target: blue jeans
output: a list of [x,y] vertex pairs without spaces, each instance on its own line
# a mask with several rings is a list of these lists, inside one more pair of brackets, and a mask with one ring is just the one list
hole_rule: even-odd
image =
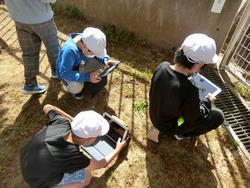
[[85,178],[86,180],[87,173],[85,169],[81,169],[81,170],[76,171],[72,173],[64,173],[64,175],[60,183],[56,185],[64,185],[74,183],[80,183],[84,182]]

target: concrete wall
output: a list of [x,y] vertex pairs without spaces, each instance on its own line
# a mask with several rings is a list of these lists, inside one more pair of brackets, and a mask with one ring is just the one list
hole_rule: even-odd
[[78,6],[81,11],[87,16],[90,16],[103,23],[115,25],[119,27],[135,33],[150,42],[160,47],[168,49],[179,46],[185,37],[191,33],[196,32],[200,32],[205,33],[214,38],[217,44],[217,48],[220,49],[226,36],[228,30],[242,0],[226,0],[223,8],[220,14],[213,13],[210,11],[214,0],[61,0],[56,2],[58,2],[66,4],[73,3]]

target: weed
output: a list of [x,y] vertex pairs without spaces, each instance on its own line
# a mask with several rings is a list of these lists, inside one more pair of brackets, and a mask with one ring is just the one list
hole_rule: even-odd
[[123,91],[123,95],[126,97],[132,97],[133,95],[133,90],[131,86],[127,84],[125,85],[124,86]]
[[238,147],[240,142],[238,141],[232,140],[231,139],[227,145],[226,145],[229,149],[229,150],[233,151],[231,150],[237,150],[237,146]]
[[146,70],[142,72],[142,71],[133,70],[132,74],[133,74],[137,77],[146,81],[149,81],[151,79],[152,75],[151,71],[148,69],[146,69]]
[[245,100],[250,101],[250,89],[246,87],[246,86],[239,82],[238,81],[235,85],[235,88]]
[[107,37],[109,41],[110,42],[121,45],[121,44],[125,45],[129,45],[133,43],[135,40],[135,35],[132,33],[121,29],[116,27],[117,26],[111,25],[107,25],[109,26],[103,26],[102,28]]
[[28,136],[30,128],[31,128],[29,124],[27,123],[22,124],[22,123],[17,122],[12,126],[2,130],[2,135],[3,133],[6,137],[6,141],[9,142],[14,142],[20,139],[20,138]]
[[68,5],[70,6],[66,6],[64,10],[65,10],[65,14],[70,17],[80,17],[81,14],[79,9],[75,6],[73,5]]
[[82,15],[79,9],[79,8],[72,4],[69,4],[64,6],[60,4],[56,4],[58,5],[53,6],[53,11],[54,9],[55,14],[59,15],[61,15],[59,14],[64,15],[68,17],[73,18],[81,17]]
[[148,101],[144,100],[140,100],[142,101],[135,102],[135,110],[138,112],[144,112],[146,108],[147,108],[149,104],[148,105]]

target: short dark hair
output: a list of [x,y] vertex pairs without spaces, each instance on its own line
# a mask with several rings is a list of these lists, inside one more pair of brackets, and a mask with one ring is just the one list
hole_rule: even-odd
[[185,55],[182,49],[180,48],[178,48],[175,53],[174,56],[174,62],[175,64],[179,64],[185,67],[186,68],[191,69],[194,65],[194,63],[190,62]]

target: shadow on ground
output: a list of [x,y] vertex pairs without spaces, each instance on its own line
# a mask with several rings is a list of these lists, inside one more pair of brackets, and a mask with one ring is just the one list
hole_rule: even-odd
[[148,140],[147,144],[146,159],[147,173],[149,180],[149,187],[155,188],[160,187],[209,187],[213,188],[217,187],[217,181],[215,175],[210,171],[214,168],[212,164],[207,160],[208,154],[210,152],[208,148],[198,140],[190,140],[179,142],[168,136],[166,136],[161,140],[161,144],[157,145]]

